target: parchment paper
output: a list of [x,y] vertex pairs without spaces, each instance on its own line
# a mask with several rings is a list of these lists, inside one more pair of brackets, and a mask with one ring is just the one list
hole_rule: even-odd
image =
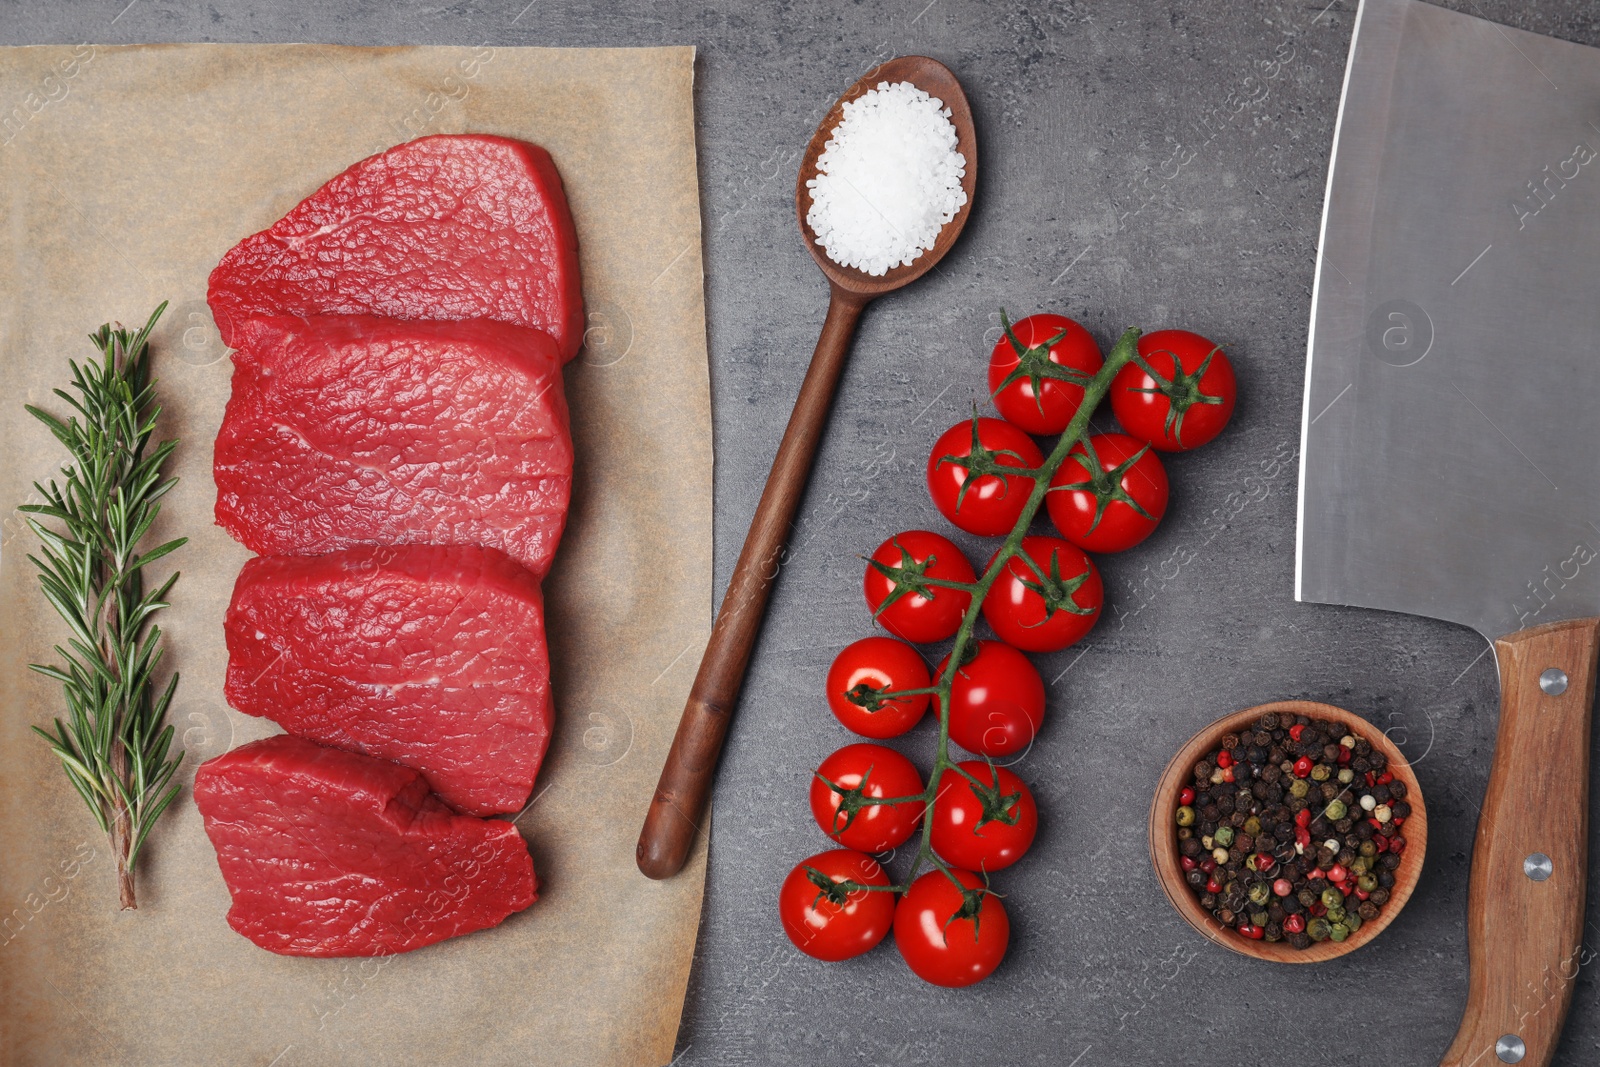
[[[7,1064],[221,1065],[400,1064],[653,1064],[670,1060],[696,933],[704,873],[704,840],[679,878],[654,884],[636,872],[633,845],[709,627],[711,571],[711,442],[693,117],[693,49],[587,50],[200,45],[112,48],[88,46],[0,49],[0,516],[0,692],[0,1053]],[[539,902],[497,928],[385,960],[284,959],[257,948],[225,925],[228,896],[188,789],[198,762],[278,728],[225,707],[222,616],[245,551],[212,524],[211,446],[229,389],[230,366],[203,301],[207,272],[236,240],[271,223],[322,182],[361,157],[421,134],[467,131],[503,134],[544,144],[562,172],[579,234],[590,320],[588,347],[566,374],[579,467],[570,524],[547,591],[559,724],[531,806],[519,819],[542,883]],[[192,538],[171,560],[183,573],[162,623],[181,683],[172,716],[187,754],[179,774],[185,789],[150,839],[139,872],[139,911],[118,914],[109,848],[42,741],[26,730],[61,713],[59,688],[24,668],[66,635],[39,593],[26,555],[35,544],[14,508],[65,459],[59,445],[22,410],[25,401],[65,410],[49,389],[66,383],[67,358],[93,355],[85,334],[107,319],[138,325],[162,298],[173,302],[154,341],[167,435],[183,440],[173,470],[181,479],[155,535]]]

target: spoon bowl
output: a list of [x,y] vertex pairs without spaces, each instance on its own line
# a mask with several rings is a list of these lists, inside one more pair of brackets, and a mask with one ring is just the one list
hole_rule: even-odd
[[[960,236],[974,202],[977,170],[977,145],[970,106],[956,76],[944,64],[925,56],[903,56],[885,62],[862,77],[838,98],[818,125],[802,157],[796,188],[796,207],[802,240],[833,287],[868,300],[911,283],[935,266]],[[831,134],[843,117],[843,107],[883,83],[909,82],[942,102],[957,133],[957,148],[966,162],[961,183],[967,198],[953,218],[941,227],[932,249],[921,252],[910,265],[895,265],[883,275],[874,276],[831,260],[805,221],[812,199],[806,183],[818,176],[817,163]]]

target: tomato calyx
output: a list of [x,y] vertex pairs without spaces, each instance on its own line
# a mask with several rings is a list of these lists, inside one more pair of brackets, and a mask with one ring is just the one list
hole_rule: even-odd
[[1092,575],[1092,565],[1087,565],[1082,573],[1072,578],[1062,578],[1059,557],[1056,552],[1052,552],[1048,575],[1033,558],[1026,553],[1019,554],[1018,558],[1025,562],[1038,578],[1037,583],[1019,575],[1016,580],[1025,588],[1039,595],[1045,604],[1044,620],[1034,626],[1047,624],[1059,609],[1075,615],[1094,615],[1094,609],[1078,605],[1073,596]]
[[[984,476],[992,475],[1001,479],[1001,497],[1009,493],[1010,487],[1008,476],[1026,476],[1031,469],[1026,466],[1027,460],[1017,452],[1007,449],[990,449],[981,442],[979,417],[975,405],[971,422],[971,442],[969,454],[965,456],[947,454],[939,459],[937,466],[952,465],[966,470],[956,500],[957,510],[964,503],[968,490]],[[1021,466],[1002,465],[998,460],[1003,455],[1016,460]]]
[[804,869],[807,879],[818,888],[819,892],[812,904],[813,908],[824,900],[840,908],[847,905],[851,893],[857,889],[862,888],[859,884],[849,881],[837,882],[829,876],[813,867],[806,865]]
[[1224,397],[1204,393],[1198,384],[1208,371],[1214,357],[1222,351],[1221,346],[1215,346],[1191,375],[1183,370],[1182,361],[1176,353],[1168,353],[1173,359],[1173,376],[1169,379],[1155,371],[1141,354],[1134,355],[1133,361],[1158,384],[1154,387],[1136,388],[1128,391],[1162,395],[1168,399],[1169,407],[1165,420],[1165,431],[1172,440],[1182,446],[1182,427],[1185,414],[1194,404],[1219,405],[1224,403]]
[[988,873],[982,874],[983,882],[981,886],[969,888],[960,881],[946,868],[940,865],[940,869],[961,894],[962,903],[946,920],[940,930],[947,931],[952,924],[959,920],[970,920],[973,925],[974,939],[979,934],[982,909],[985,898],[990,895],[999,896],[991,891]]
[[845,692],[845,699],[869,713],[874,713],[882,710],[892,700],[884,695],[891,691],[886,687],[874,687],[863,681]]
[[1111,503],[1124,503],[1142,517],[1153,522],[1157,520],[1123,486],[1124,477],[1151,449],[1147,443],[1136,453],[1109,471],[1104,469],[1090,439],[1086,436],[1080,443],[1083,454],[1075,448],[1068,458],[1078,464],[1088,478],[1088,482],[1071,482],[1050,488],[1049,492],[1070,491],[1091,491],[1095,497],[1095,512],[1086,532],[1093,532],[1099,525]]
[[840,798],[833,816],[831,833],[837,835],[848,831],[863,809],[879,806],[892,806],[903,803],[921,802],[925,799],[922,795],[888,798],[868,795],[866,791],[872,770],[870,765],[853,788],[847,788],[817,772],[812,775]]
[[[1015,826],[1019,820],[1022,795],[1020,791],[1004,793],[999,786],[986,784],[960,767],[956,767],[957,772],[967,779],[972,793],[979,802],[981,811],[980,817],[974,827],[974,832],[991,823],[998,823],[1009,826]],[[990,774],[992,782],[999,780],[990,763]]]
[[946,588],[971,590],[971,583],[953,582],[928,576],[926,572],[938,562],[938,556],[931,553],[920,562],[896,540],[895,546],[902,553],[900,566],[892,566],[873,558],[866,559],[868,564],[893,583],[895,587],[873,611],[873,617],[876,621],[887,609],[904,596],[914,594],[929,600],[936,599],[936,588]]
[[1023,344],[1016,335],[1003,307],[1000,312],[1004,333],[1017,357],[1018,363],[991,393],[991,401],[1018,380],[1027,378],[1031,387],[1036,407],[1043,414],[1042,388],[1043,380],[1052,379],[1086,387],[1094,378],[1074,368],[1061,365],[1051,360],[1050,351],[1068,335],[1068,329],[1062,329],[1042,343],[1030,347]]

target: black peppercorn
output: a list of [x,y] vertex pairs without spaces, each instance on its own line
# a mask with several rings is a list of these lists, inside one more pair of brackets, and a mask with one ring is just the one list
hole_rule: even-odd
[[1253,744],[1247,748],[1245,755],[1247,761],[1258,764],[1265,762],[1267,755],[1266,748],[1259,744]]
[[1213,765],[1207,760],[1201,760],[1196,763],[1193,769],[1194,777],[1198,780],[1209,781],[1214,769]]
[[[1364,775],[1371,770],[1371,766],[1370,761],[1362,756],[1357,756],[1351,760],[1350,767],[1359,775]],[[1360,747],[1360,743],[1358,743],[1358,751]]]
[[1392,871],[1386,870],[1380,870],[1377,874],[1379,884],[1382,889],[1392,889],[1397,880]]
[[1371,892],[1369,896],[1369,901],[1381,907],[1389,901],[1390,897],[1390,892],[1388,888],[1381,887]]
[[1389,783],[1387,787],[1392,798],[1397,799],[1403,798],[1407,795],[1408,789],[1404,783],[1398,780],[1395,780]]
[[1399,866],[1401,857],[1392,852],[1387,852],[1379,860],[1380,866],[1392,871]]
[[1411,807],[1407,802],[1401,801],[1396,801],[1390,805],[1392,815],[1396,817],[1403,818],[1409,817],[1411,813]]
[[1270,747],[1272,742],[1272,738],[1270,732],[1266,730],[1259,730],[1250,738],[1254,744],[1264,749]]
[[1347,849],[1338,853],[1336,858],[1339,865],[1348,868],[1355,862],[1356,854],[1352,851]]
[[1199,868],[1196,868],[1187,872],[1185,879],[1190,886],[1197,888],[1205,886],[1209,876]]
[[1203,849],[1201,843],[1196,839],[1191,836],[1181,841],[1179,848],[1181,855],[1192,858],[1199,856]]
[[1372,770],[1381,773],[1387,764],[1387,758],[1380,752],[1375,750],[1368,758],[1371,765]]
[[1264,928],[1264,937],[1267,942],[1277,942],[1283,939],[1283,929],[1281,922],[1269,921]]
[[1279,726],[1279,716],[1275,713],[1269,712],[1263,714],[1257,722],[1257,730],[1271,731]]
[[1297,914],[1302,911],[1303,906],[1297,897],[1292,894],[1281,899],[1280,905],[1285,914],[1290,915]]
[[1222,736],[1220,744],[1222,749],[1231,751],[1237,748],[1240,742],[1239,735],[1232,733],[1228,733]]
[[1380,910],[1379,906],[1370,899],[1363,902],[1358,909],[1358,913],[1364,921],[1370,921],[1378,917]]
[[1287,939],[1289,943],[1299,950],[1303,950],[1309,948],[1312,942],[1309,936],[1302,931],[1289,934]]

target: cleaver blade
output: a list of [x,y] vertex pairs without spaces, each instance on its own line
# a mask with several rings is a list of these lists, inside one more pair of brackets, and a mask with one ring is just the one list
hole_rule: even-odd
[[1412,0],[1364,0],[1357,15],[1336,130],[1317,261],[1303,413],[1296,565],[1296,599],[1411,613],[1469,626],[1493,643],[1502,695],[1497,744],[1473,853],[1468,920],[1469,979],[1466,1011],[1444,1063],[1552,1062],[1581,955],[1586,864],[1590,732],[1600,617],[1600,50],[1546,38]]

